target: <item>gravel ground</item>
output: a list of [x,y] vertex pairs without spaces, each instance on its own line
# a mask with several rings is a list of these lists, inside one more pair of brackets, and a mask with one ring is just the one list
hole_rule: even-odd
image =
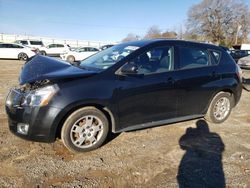
[[[18,83],[17,79],[21,69],[23,62],[15,60],[0,60],[0,161],[0,187],[120,187],[202,187],[203,184],[209,187],[250,187],[250,92],[244,91],[240,102],[226,122],[218,125],[205,122],[203,119],[189,121],[137,131],[121,133],[107,143],[101,148],[91,152],[80,154],[73,154],[67,151],[60,140],[52,144],[40,143],[32,142],[23,140],[11,134],[8,129],[7,119],[4,108],[4,104],[5,98],[9,89]],[[250,71],[245,71],[244,76],[250,78]]]

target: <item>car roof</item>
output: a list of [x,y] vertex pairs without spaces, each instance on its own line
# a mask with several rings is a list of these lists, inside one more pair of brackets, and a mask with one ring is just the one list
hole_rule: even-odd
[[21,44],[13,43],[4,43],[6,42],[0,44],[11,44],[20,46],[28,48],[27,47],[27,46]]
[[168,42],[176,44],[186,45],[190,45],[195,46],[195,45],[199,46],[203,46],[207,48],[211,48],[222,49],[222,48],[216,45],[207,43],[193,41],[189,41],[176,39],[164,39],[158,38],[160,39],[155,39],[141,40],[128,42],[122,43],[124,44],[134,46],[132,45],[137,46],[139,46],[140,47],[152,44],[155,44],[164,42]]

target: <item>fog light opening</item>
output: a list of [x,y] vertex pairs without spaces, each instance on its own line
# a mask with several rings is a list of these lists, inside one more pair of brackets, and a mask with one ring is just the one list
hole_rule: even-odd
[[21,134],[26,135],[28,134],[29,125],[27,124],[22,123],[18,123],[17,126],[17,132]]

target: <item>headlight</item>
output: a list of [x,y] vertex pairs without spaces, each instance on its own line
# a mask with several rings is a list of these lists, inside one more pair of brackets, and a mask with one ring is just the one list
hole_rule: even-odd
[[50,85],[30,92],[26,94],[23,100],[22,105],[23,106],[44,106],[48,105],[48,104],[52,98],[57,92],[59,89],[57,85]]

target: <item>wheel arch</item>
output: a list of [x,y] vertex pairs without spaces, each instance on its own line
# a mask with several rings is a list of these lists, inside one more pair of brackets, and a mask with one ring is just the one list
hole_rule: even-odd
[[215,96],[222,92],[229,93],[230,93],[234,100],[233,102],[233,106],[235,106],[235,102],[236,98],[235,100],[235,94],[233,90],[233,89],[228,88],[224,88],[220,90],[218,90],[212,94],[211,99],[210,97],[209,102],[206,107],[204,115],[205,114],[206,114],[208,110],[211,103]]
[[72,106],[65,108],[68,109],[64,111],[62,115],[60,115],[59,119],[56,124],[55,127],[54,132],[52,129],[52,134],[54,135],[55,139],[60,137],[61,130],[65,121],[69,115],[73,113],[75,111],[81,108],[86,107],[93,107],[101,111],[107,118],[112,132],[115,132],[116,122],[116,118],[115,120],[114,114],[110,109],[110,108],[102,104],[94,103],[86,103],[84,104],[72,105]]

